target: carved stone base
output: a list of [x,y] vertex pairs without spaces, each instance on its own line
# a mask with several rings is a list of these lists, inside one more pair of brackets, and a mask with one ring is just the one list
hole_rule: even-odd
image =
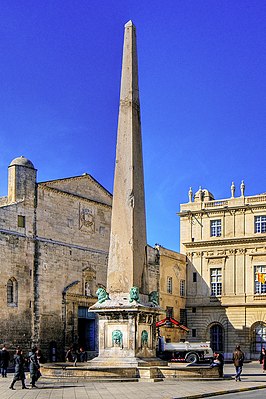
[[160,312],[160,307],[128,300],[128,295],[118,294],[112,295],[112,299],[107,300],[103,303],[98,302],[89,309],[96,312],[99,318],[99,356],[91,361],[92,363],[105,366],[126,366],[135,367],[148,360],[149,358],[159,362],[160,360],[156,358],[156,317]]

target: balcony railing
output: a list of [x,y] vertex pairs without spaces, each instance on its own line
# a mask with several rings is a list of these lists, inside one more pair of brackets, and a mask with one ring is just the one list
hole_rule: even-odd
[[223,207],[228,206],[228,200],[218,200],[216,201],[211,201],[204,203],[204,207],[207,208],[219,207]]
[[266,195],[258,195],[260,196],[246,197],[246,203],[264,202],[266,202]]

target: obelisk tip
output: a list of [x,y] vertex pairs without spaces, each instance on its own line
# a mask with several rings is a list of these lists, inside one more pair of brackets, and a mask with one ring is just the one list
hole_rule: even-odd
[[125,25],[125,28],[128,27],[134,26],[133,22],[131,21],[133,20],[129,20]]

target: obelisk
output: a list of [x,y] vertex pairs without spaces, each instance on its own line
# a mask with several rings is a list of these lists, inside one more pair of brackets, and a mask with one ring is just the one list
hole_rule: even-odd
[[143,168],[140,111],[138,79],[138,68],[136,38],[136,28],[130,20],[125,26],[121,83],[116,155],[115,176],[114,181],[111,228],[110,246],[107,279],[107,289],[109,293],[115,292],[128,293],[131,287],[135,286],[139,288],[141,292],[146,291],[142,281],[146,262],[146,225]]
[[158,300],[158,293],[154,291],[149,295],[147,277],[146,244],[146,224],[141,130],[138,80],[138,72],[136,38],[136,29],[130,20],[125,26],[119,112],[114,185],[111,227],[110,247],[107,274],[107,287],[101,287],[97,290],[98,300],[90,309],[98,314],[99,326],[99,356],[91,361],[91,365],[96,365],[102,367],[135,367],[141,363],[152,363],[156,355],[156,317],[159,313]]

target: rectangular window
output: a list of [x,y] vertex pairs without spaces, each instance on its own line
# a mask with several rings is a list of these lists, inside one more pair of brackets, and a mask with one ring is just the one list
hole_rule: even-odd
[[166,307],[166,317],[168,318],[172,318],[173,316],[173,307]]
[[265,233],[266,231],[266,216],[255,216],[255,233]]
[[196,307],[192,307],[192,313],[196,313]]
[[18,227],[25,228],[25,216],[19,215],[18,216]]
[[167,293],[172,294],[172,277],[167,277]]
[[210,233],[211,237],[216,236],[216,237],[220,237],[221,235],[221,221],[220,219],[218,220],[212,220],[210,223]]
[[[166,316],[168,319],[173,318],[173,307],[166,307]],[[169,326],[169,328],[173,327],[172,323],[169,319],[166,323],[166,327],[168,328]]]
[[197,282],[197,273],[195,272],[193,272],[193,282]]
[[255,282],[254,286],[255,288],[255,294],[265,294],[266,292],[266,266],[255,266],[254,271],[254,276]]
[[183,297],[185,296],[185,280],[180,280],[180,296]]
[[192,328],[191,331],[192,336],[194,339],[197,335],[196,332],[196,328]]
[[210,270],[210,274],[211,290],[211,296],[221,296],[222,294],[222,269],[220,268],[214,268]]
[[185,309],[180,309],[180,318],[179,322],[184,325],[186,326],[187,324],[187,310]]

